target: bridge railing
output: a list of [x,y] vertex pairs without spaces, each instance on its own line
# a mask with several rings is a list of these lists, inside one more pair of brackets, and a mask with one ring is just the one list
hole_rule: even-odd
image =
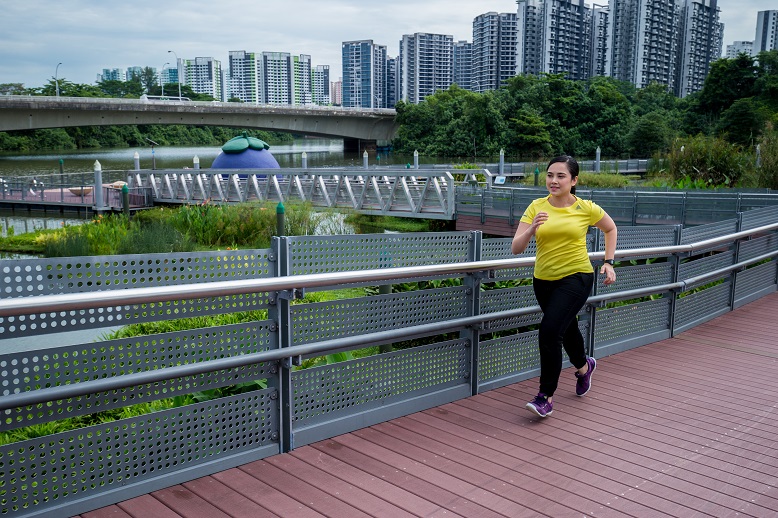
[[[764,207],[778,205],[778,192],[767,189],[750,191],[745,190],[695,191],[647,190],[638,188],[634,190],[578,190],[576,195],[585,199],[590,199],[604,208],[618,224],[636,225],[649,224],[681,224],[685,226],[699,225],[736,217],[738,213]],[[456,215],[479,216],[482,223],[491,218],[506,220],[511,225],[516,225],[523,212],[532,200],[548,195],[545,189],[529,187],[511,188],[459,185],[456,189]]]
[[388,215],[434,219],[453,219],[455,204],[454,177],[448,171],[367,169],[305,169],[289,168],[258,170],[140,170],[128,171],[131,186],[145,187],[151,189],[155,203],[198,203],[207,200],[216,203],[259,201],[275,201],[286,202],[290,200],[309,202],[316,206],[346,209],[365,214]]
[[[539,375],[536,327],[541,315],[532,293],[533,248],[518,257],[510,254],[510,239],[486,239],[478,232],[280,237],[267,249],[172,254],[0,260],[0,330],[3,338],[39,337],[40,348],[1,354],[0,431],[13,432],[32,425],[41,436],[19,440],[7,435],[0,449],[0,512],[6,516],[69,516],[281,452],[325,438]],[[620,226],[616,285],[596,288],[578,319],[590,353],[600,357],[666,338],[776,290],[778,283],[778,207],[767,207],[737,214],[735,218],[693,228],[678,225]],[[64,331],[175,321],[177,330],[70,345],[56,344]],[[134,403],[157,411],[105,422],[83,420],[98,411],[114,412]],[[600,232],[592,230],[588,241],[594,263],[599,264],[604,244]],[[307,365],[325,354],[361,351],[346,361]],[[202,317],[234,313],[234,321],[201,328]],[[82,418],[81,429],[57,430],[65,418]],[[189,396],[197,402],[179,404]]]

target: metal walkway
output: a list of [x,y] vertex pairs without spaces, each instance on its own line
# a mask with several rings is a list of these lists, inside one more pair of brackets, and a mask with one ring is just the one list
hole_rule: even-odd
[[778,363],[778,294],[774,293],[672,338],[600,359],[590,395],[576,398],[572,370],[563,371],[553,415],[541,421],[521,407],[537,392],[536,378],[363,429],[84,514],[83,518],[115,517],[260,517],[457,516],[470,517],[603,516],[607,517],[778,516],[778,378],[775,374]]

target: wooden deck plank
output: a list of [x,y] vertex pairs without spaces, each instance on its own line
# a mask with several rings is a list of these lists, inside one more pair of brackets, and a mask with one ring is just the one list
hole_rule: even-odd
[[315,518],[323,516],[303,503],[288,496],[247,473],[238,469],[231,469],[212,475],[212,477],[268,510],[269,516],[277,516],[284,517],[291,516],[303,518]]
[[361,516],[598,516],[603,517],[778,516],[778,375],[778,294],[772,294],[675,337],[598,360],[592,391],[584,398],[575,397],[573,369],[564,369],[554,401],[554,414],[544,420],[533,416],[522,407],[538,391],[535,378],[303,447],[285,455],[273,457],[82,515],[86,518],[213,517],[225,513],[234,516],[354,517]]
[[434,516],[438,513],[444,512],[445,516],[454,517],[460,516],[410,492],[400,487],[394,485],[368,471],[363,470],[344,462],[339,459],[313,447],[307,446],[293,451],[290,455],[312,465],[353,485],[393,503],[400,509],[423,516]]
[[253,518],[259,516],[269,516],[271,513],[265,508],[231,488],[214,477],[205,477],[182,484],[184,487],[216,507],[223,512],[234,518]]
[[188,489],[181,485],[178,485],[150,493],[151,495],[180,516],[184,518],[195,518],[205,516],[212,518],[229,518],[229,515],[223,512],[213,505]]
[[298,477],[297,473],[283,471],[266,459],[241,466],[239,469],[261,480],[270,486],[303,503],[323,515],[334,517],[340,516],[359,517],[366,517],[370,515],[340,500],[335,494],[331,494],[314,487]]

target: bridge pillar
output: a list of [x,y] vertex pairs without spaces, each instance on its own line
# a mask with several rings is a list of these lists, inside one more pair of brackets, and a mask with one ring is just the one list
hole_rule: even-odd
[[375,151],[377,147],[377,141],[375,140],[356,139],[348,138],[344,138],[344,152],[353,152],[361,154],[365,151]]

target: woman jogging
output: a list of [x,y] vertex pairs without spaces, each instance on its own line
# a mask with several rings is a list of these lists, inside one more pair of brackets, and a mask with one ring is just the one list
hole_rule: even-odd
[[533,401],[527,403],[526,408],[542,418],[552,414],[552,398],[557,388],[562,366],[562,347],[576,369],[576,392],[579,397],[585,395],[591,387],[591,377],[596,368],[596,359],[586,356],[584,340],[578,327],[577,315],[591,293],[594,281],[594,271],[587,252],[586,237],[589,226],[594,225],[605,234],[605,261],[600,270],[606,285],[612,284],[616,278],[613,266],[617,237],[617,228],[611,217],[595,203],[575,197],[575,186],[578,179],[579,165],[571,156],[560,156],[549,161],[545,184],[550,195],[533,201],[524,213],[512,242],[512,253],[517,254],[524,251],[531,239],[535,237],[537,249],[533,280],[534,293],[543,312],[539,333],[539,347],[541,367],[539,392]]

